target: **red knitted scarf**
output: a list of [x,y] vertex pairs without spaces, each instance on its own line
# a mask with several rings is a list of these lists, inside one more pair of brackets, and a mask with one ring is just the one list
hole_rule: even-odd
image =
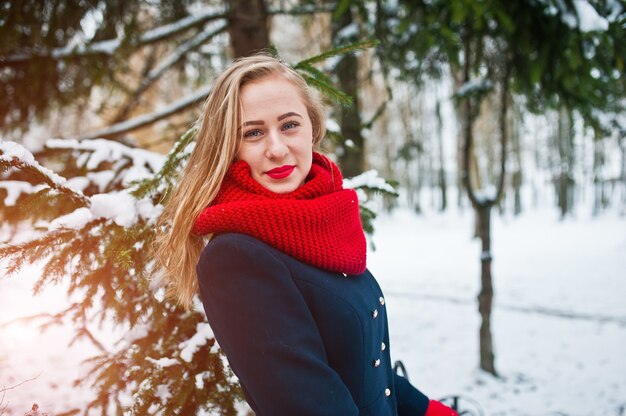
[[342,188],[342,176],[337,166],[325,156],[314,152],[312,166],[304,184],[291,193],[277,194],[263,187],[252,178],[248,164],[242,160],[233,163],[215,200],[203,210],[196,220],[192,232],[199,235],[234,232],[250,235],[301,261],[322,269],[350,274],[361,274],[366,268],[366,243],[359,215],[359,207],[356,191]]

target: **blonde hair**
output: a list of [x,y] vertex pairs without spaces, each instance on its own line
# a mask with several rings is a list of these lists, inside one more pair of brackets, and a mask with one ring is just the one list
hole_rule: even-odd
[[282,76],[298,88],[312,124],[313,144],[318,144],[325,136],[325,120],[323,104],[298,72],[266,53],[238,59],[217,78],[203,108],[202,115],[198,121],[199,127],[195,146],[175,188],[157,224],[157,235],[155,241],[156,257],[163,269],[168,294],[189,310],[198,287],[195,267],[205,243],[205,238],[210,239],[211,235],[201,237],[191,233],[194,221],[204,208],[215,199],[229,168],[235,159],[240,141],[239,127],[242,121],[241,114],[240,92],[244,84],[274,75]]

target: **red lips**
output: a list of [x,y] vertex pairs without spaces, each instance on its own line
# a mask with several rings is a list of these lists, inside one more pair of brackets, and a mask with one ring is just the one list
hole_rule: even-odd
[[287,177],[292,173],[296,166],[294,165],[283,165],[285,166],[278,167],[273,169],[266,172],[265,173],[269,176],[274,179],[282,179]]

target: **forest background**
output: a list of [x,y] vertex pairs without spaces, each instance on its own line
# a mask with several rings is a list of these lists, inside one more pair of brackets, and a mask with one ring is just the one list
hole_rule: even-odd
[[[479,313],[480,317],[478,367],[497,377],[490,322],[493,299],[491,233],[492,213],[519,215],[536,204],[546,188],[554,194],[555,210],[563,220],[576,214],[577,204],[591,200],[592,214],[599,217],[612,208],[626,215],[626,135],[624,62],[626,58],[626,5],[622,0],[428,1],[158,1],[26,1],[0,1],[0,133],[2,244],[0,250],[9,279],[26,263],[45,263],[34,290],[63,281],[72,300],[65,309],[34,318],[48,325],[72,322],[77,338],[90,340],[101,351],[77,385],[90,385],[94,396],[83,409],[68,406],[65,415],[99,411],[105,414],[197,414],[201,411],[235,415],[241,394],[199,308],[186,312],[164,297],[150,251],[155,219],[193,145],[194,124],[215,75],[236,58],[269,48],[295,67],[327,97],[329,120],[324,152],[334,156],[352,187],[359,188],[364,224],[371,234],[376,211],[402,205],[416,211],[462,209],[475,211],[475,236],[481,240]],[[100,323],[111,324],[128,332],[113,349],[105,346],[89,328]],[[1,389],[0,415],[4,398],[15,384]]]

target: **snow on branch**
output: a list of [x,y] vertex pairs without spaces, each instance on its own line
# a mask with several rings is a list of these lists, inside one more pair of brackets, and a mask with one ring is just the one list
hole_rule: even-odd
[[367,193],[368,192],[380,192],[396,196],[398,195],[393,186],[380,176],[377,170],[371,169],[354,177],[342,180],[344,188],[354,189],[357,193],[358,198],[362,209],[364,208],[372,211],[373,208],[365,206],[369,199]]
[[[197,324],[197,329],[195,334],[189,339],[180,343],[179,346],[181,359],[188,363],[192,361],[194,355],[198,350],[201,347],[209,341],[214,339],[213,331],[208,323],[201,322]],[[218,347],[215,341],[211,348],[211,353],[216,353]]]
[[376,191],[384,192],[396,195],[397,193],[393,186],[380,176],[377,170],[372,169],[348,179],[344,179],[343,184],[345,188],[357,189],[360,188],[365,188]]
[[338,5],[334,3],[328,3],[330,4],[316,5],[313,4],[298,6],[290,9],[274,8],[268,10],[267,13],[270,15],[295,15],[306,14],[327,13],[331,13],[335,11]]
[[[98,54],[112,55],[119,49],[123,42],[123,38],[118,38],[87,44],[84,43],[72,46],[67,46],[50,50],[33,50],[23,53],[19,53],[0,58],[0,63],[9,63],[26,61],[35,58],[46,57],[50,57],[54,59],[61,59],[76,56],[82,56]],[[139,46],[157,42],[209,21],[226,17],[225,13],[217,13],[213,10],[197,15],[188,16],[175,22],[152,29],[146,32],[131,44]]]
[[22,193],[28,194],[32,194],[38,192],[47,186],[42,184],[34,186],[28,182],[20,181],[11,181],[3,180],[0,184],[0,189],[4,189],[6,191],[7,195],[4,200],[4,205],[8,207],[9,206],[15,206],[17,200]]
[[82,205],[88,205],[88,198],[80,191],[70,188],[67,184],[67,180],[48,169],[40,165],[35,159],[31,152],[17,143],[9,141],[0,141],[0,164],[11,167],[30,171],[34,173],[51,188],[69,196],[72,199]]
[[489,92],[493,87],[493,82],[488,79],[480,79],[476,80],[470,81],[464,84],[458,89],[454,95],[454,98],[460,99],[463,98],[476,95],[480,95]]
[[186,109],[191,106],[196,104],[199,100],[203,100],[209,93],[212,87],[208,86],[199,90],[195,93],[175,102],[160,110],[147,114],[142,115],[91,133],[75,138],[81,141],[90,139],[101,138],[105,138],[128,132],[154,123]]
[[87,157],[79,158],[78,167],[85,167],[89,170],[94,170],[103,162],[109,162],[113,163],[118,162],[120,158],[125,157],[132,161],[132,166],[136,168],[145,167],[150,168],[145,170],[145,175],[135,179],[144,179],[146,175],[150,175],[160,170],[164,162],[164,156],[157,153],[142,149],[129,147],[114,141],[103,139],[96,139],[79,141],[75,139],[50,139],[45,144],[46,147],[52,149],[70,149],[88,152]]
[[[80,190],[69,188],[67,180],[39,164],[31,153],[19,144],[12,142],[0,142],[0,162],[9,163],[11,167],[30,170],[38,173],[41,178],[50,188],[58,190],[79,202],[82,206],[70,213],[57,218],[48,224],[44,224],[49,230],[64,229],[80,229],[92,221],[103,218],[107,219],[122,227],[129,228],[135,225],[139,219],[143,219],[150,223],[154,223],[161,213],[163,208],[160,204],[155,205],[149,197],[135,198],[129,190],[116,191],[86,196]],[[49,147],[56,148],[87,150],[91,151],[89,158],[83,162],[94,169],[103,161],[109,161],[125,157],[133,161],[131,169],[148,166],[150,170],[136,179],[145,179],[148,175],[159,171],[164,161],[164,157],[155,153],[140,149],[129,148],[118,143],[105,140],[83,143],[75,141],[49,140]],[[11,198],[17,190],[12,190]]]

